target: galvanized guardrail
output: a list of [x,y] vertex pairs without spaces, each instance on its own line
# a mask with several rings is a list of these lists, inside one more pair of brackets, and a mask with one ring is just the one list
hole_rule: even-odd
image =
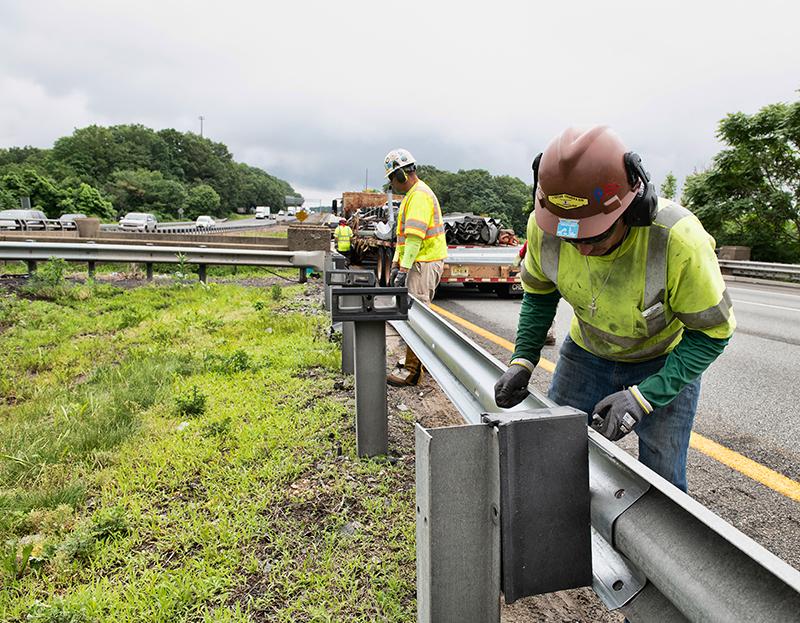
[[198,265],[200,280],[205,281],[207,265],[245,265],[302,268],[323,269],[325,251],[294,251],[270,249],[250,249],[216,248],[205,245],[198,245],[194,247],[162,245],[142,245],[9,241],[0,241],[0,260],[18,260],[27,262],[30,272],[35,271],[37,262],[56,257],[72,262],[87,262],[91,274],[97,262],[143,263],[147,265],[148,278],[152,278],[152,265],[159,263],[182,263]]
[[[593,589],[609,609],[621,609],[630,621],[795,622],[800,616],[800,573],[588,427],[591,504]],[[428,521],[418,497],[418,534],[429,535],[418,543],[418,621],[499,622],[499,544],[496,513],[461,505],[462,513],[437,513],[438,526],[421,524]],[[493,386],[506,367],[428,308],[417,303],[411,307],[407,321],[391,323],[417,355],[465,419],[472,427],[488,427],[480,422],[483,413],[500,411],[494,402]],[[480,444],[464,444],[465,460],[451,454],[438,457],[438,473],[457,465],[467,469],[481,462]],[[499,475],[488,465],[460,476],[469,479],[469,490],[491,490]],[[514,411],[559,407],[534,391]],[[418,452],[430,449],[435,438],[418,426]],[[444,556],[439,567],[447,569],[446,578],[431,572],[431,556],[434,551]],[[430,491],[431,482],[418,483],[418,491]],[[541,560],[541,565],[562,564],[560,560]],[[423,477],[417,455],[417,478]],[[438,488],[439,494],[449,495],[449,488]],[[431,549],[431,534],[436,535],[435,550]],[[449,501],[458,509],[458,498]],[[440,507],[448,501],[436,500]]]
[[760,276],[768,278],[776,278],[789,279],[795,281],[800,281],[800,265],[794,264],[788,264],[733,260],[726,260],[720,259],[718,261],[723,273],[738,275]]

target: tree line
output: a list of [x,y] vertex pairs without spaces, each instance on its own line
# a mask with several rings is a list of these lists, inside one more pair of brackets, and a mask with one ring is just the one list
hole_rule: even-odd
[[466,212],[489,216],[500,219],[504,227],[513,229],[519,234],[524,235],[528,217],[532,207],[531,186],[516,177],[505,175],[494,176],[484,169],[459,170],[455,173],[424,164],[418,166],[418,176],[428,184],[437,196],[441,205],[443,213]]
[[175,220],[179,218],[179,209],[183,210],[182,219],[192,219],[201,214],[224,216],[239,208],[260,205],[282,207],[286,195],[299,196],[289,184],[259,168],[235,161],[227,146],[192,133],[168,129],[156,131],[139,124],[106,127],[94,125],[76,130],[69,136],[59,138],[50,150],[27,146],[0,149],[0,209],[19,207],[19,197],[30,196],[33,207],[43,210],[51,219],[72,211],[111,220],[129,211],[152,212],[162,219]]

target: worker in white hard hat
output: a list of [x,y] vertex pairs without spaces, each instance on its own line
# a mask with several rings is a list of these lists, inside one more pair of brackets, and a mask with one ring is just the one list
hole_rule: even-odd
[[[400,205],[397,220],[397,241],[392,263],[391,284],[397,287],[407,287],[410,294],[423,304],[429,305],[441,278],[447,250],[443,219],[438,199],[429,186],[419,179],[416,172],[416,161],[410,152],[404,149],[394,149],[387,154],[384,164],[385,173],[394,193],[405,195]],[[422,374],[422,364],[411,349],[407,346],[404,366],[387,377],[387,383],[396,386],[412,386],[418,383]]]

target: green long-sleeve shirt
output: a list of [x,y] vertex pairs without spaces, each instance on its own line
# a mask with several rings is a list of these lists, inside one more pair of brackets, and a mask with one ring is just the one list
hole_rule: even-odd
[[[686,385],[695,380],[721,354],[730,339],[713,338],[700,331],[685,329],[678,345],[669,353],[661,370],[640,382],[638,386],[644,397],[655,407],[661,407],[670,403]],[[528,360],[535,365],[539,360],[549,327],[554,319],[560,295],[557,290],[548,294],[525,293],[520,314],[514,353],[511,360],[519,358]]]

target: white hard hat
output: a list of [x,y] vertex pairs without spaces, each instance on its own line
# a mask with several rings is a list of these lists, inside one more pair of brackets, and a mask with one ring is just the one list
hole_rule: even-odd
[[385,177],[389,177],[393,172],[408,165],[415,164],[415,159],[411,153],[405,149],[399,148],[391,151],[386,155],[385,162]]

